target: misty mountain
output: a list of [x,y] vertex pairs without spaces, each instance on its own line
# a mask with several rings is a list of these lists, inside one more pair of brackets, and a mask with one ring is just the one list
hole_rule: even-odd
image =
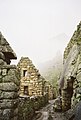
[[59,80],[60,75],[62,71],[63,64],[62,60],[63,62],[63,54],[65,47],[66,47],[69,40],[69,37],[65,34],[61,34],[57,36],[52,38],[49,40],[50,42],[52,53],[55,49],[56,47],[56,56],[55,56],[49,59],[52,59],[42,63],[40,63],[38,67],[41,73],[46,79],[47,80],[49,80],[51,84],[55,85],[53,86],[57,85],[57,80]]
[[60,54],[56,56],[51,60],[45,61],[47,62],[40,63],[38,67],[40,71],[43,75],[46,73],[47,70],[48,72],[53,69],[57,69],[55,68],[59,69],[59,66],[63,65],[62,64],[62,54]]
[[60,76],[62,69],[62,55],[60,54],[57,56],[53,58],[55,59],[50,60],[40,64],[39,67],[40,72],[45,78],[47,80],[55,87],[57,86],[57,82]]

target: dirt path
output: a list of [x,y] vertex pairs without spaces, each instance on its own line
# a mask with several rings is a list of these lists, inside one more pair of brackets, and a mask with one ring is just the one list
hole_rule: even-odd
[[38,116],[37,116],[32,120],[66,120],[63,115],[62,113],[56,112],[53,111],[53,106],[54,100],[51,100],[50,102],[49,100],[49,104],[41,109],[40,111],[36,111],[38,112]]

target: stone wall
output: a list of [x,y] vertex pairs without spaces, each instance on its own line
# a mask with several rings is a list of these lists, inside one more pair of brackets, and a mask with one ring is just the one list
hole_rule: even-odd
[[[20,96],[27,95],[32,96],[32,95],[36,96],[43,95],[43,91],[44,93],[43,89],[44,85],[43,87],[44,79],[40,74],[38,70],[36,69],[31,60],[27,57],[22,57],[17,66],[20,71],[21,76],[20,83]],[[25,89],[26,87],[26,91]]]
[[64,54],[63,58],[64,57],[63,61],[64,59],[65,61],[68,56],[73,46],[77,43],[79,46],[81,43],[81,29],[80,31],[81,27],[81,20],[78,26],[77,24],[77,31],[76,29],[74,33],[73,34],[73,35],[70,40],[66,48],[65,49]]
[[[79,96],[81,96],[81,91],[80,93],[81,85],[81,21],[77,27],[77,29],[74,33],[70,41],[65,49],[64,54],[64,63],[62,75],[61,75],[59,83],[59,88],[61,89],[62,95],[62,109],[65,111],[71,108],[72,98],[73,100],[72,96],[75,97],[74,99],[76,99],[76,98],[79,92]],[[74,105],[74,100],[73,103]]]
[[19,81],[17,75],[16,66],[7,65],[5,66],[0,67],[0,120],[17,120],[18,114],[18,95],[19,85]]
[[[32,63],[27,57],[25,58],[21,58],[20,63],[19,61],[18,66],[12,65],[10,65],[11,60],[17,58],[16,55],[12,49],[9,44],[0,32],[0,120],[31,120],[32,118],[35,113],[35,111],[39,109],[44,106],[48,103],[48,94],[44,86],[45,81],[43,77],[41,76],[39,72]],[[28,90],[27,88],[28,85]],[[27,97],[30,96],[32,97]],[[20,94],[20,98],[19,96]]]
[[56,98],[56,89],[48,82],[50,81],[45,81],[44,86],[44,93],[48,93],[48,99],[51,100]]
[[19,83],[19,72],[17,70],[16,66],[12,65],[9,65],[11,61],[11,59],[16,59],[16,56],[14,52],[7,41],[6,40],[0,32],[0,120],[17,120],[18,118],[18,101],[19,103],[18,99],[19,101],[18,97],[19,85],[20,81]]
[[32,120],[35,115],[36,115],[35,111],[39,110],[41,107],[45,106],[48,102],[48,95],[47,94],[43,96],[39,96],[35,97],[36,96],[32,97],[29,97],[25,96],[24,98],[24,96],[19,98],[19,103],[18,110],[19,108],[18,120]]

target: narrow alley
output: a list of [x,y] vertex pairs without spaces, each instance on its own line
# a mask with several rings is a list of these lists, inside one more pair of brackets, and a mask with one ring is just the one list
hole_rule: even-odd
[[33,120],[66,120],[66,119],[62,113],[60,112],[54,112],[53,108],[54,100],[50,100],[48,105],[47,105],[40,110],[41,111],[36,111],[37,115],[36,116]]

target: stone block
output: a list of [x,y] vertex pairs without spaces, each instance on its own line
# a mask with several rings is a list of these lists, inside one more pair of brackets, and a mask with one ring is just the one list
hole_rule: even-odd
[[20,82],[17,78],[17,77],[13,75],[9,76],[10,75],[3,77],[2,81],[5,82],[12,82],[19,86]]
[[0,76],[2,74],[2,70],[0,68]]
[[0,79],[2,79],[2,75],[0,75]]
[[5,76],[6,76],[7,72],[7,69],[3,69],[2,71],[2,75]]
[[14,75],[15,77],[16,73],[16,69],[11,69],[8,71],[8,75],[11,75],[9,76]]
[[14,119],[12,120],[18,120],[18,116],[14,116]]
[[0,90],[7,91],[18,91],[19,88],[18,87],[15,83],[9,82],[11,83],[0,83]]
[[81,81],[81,72],[77,74],[76,79],[79,81]]
[[18,93],[16,92],[5,92],[3,91],[0,95],[0,99],[13,99],[18,97]]
[[4,109],[3,112],[3,117],[5,120],[9,120],[13,113],[11,109]]
[[81,62],[78,67],[78,70],[81,69]]
[[15,117],[18,113],[18,109],[17,107],[14,111],[14,115]]
[[3,110],[0,109],[0,118],[3,114]]
[[0,108],[3,109],[15,109],[16,108],[18,103],[18,99],[10,99],[12,100],[8,99],[2,99],[4,100],[0,100]]
[[0,83],[2,83],[2,78],[0,78]]
[[14,104],[11,104],[15,102],[12,100],[0,100],[0,108],[2,109],[13,108],[14,106]]

